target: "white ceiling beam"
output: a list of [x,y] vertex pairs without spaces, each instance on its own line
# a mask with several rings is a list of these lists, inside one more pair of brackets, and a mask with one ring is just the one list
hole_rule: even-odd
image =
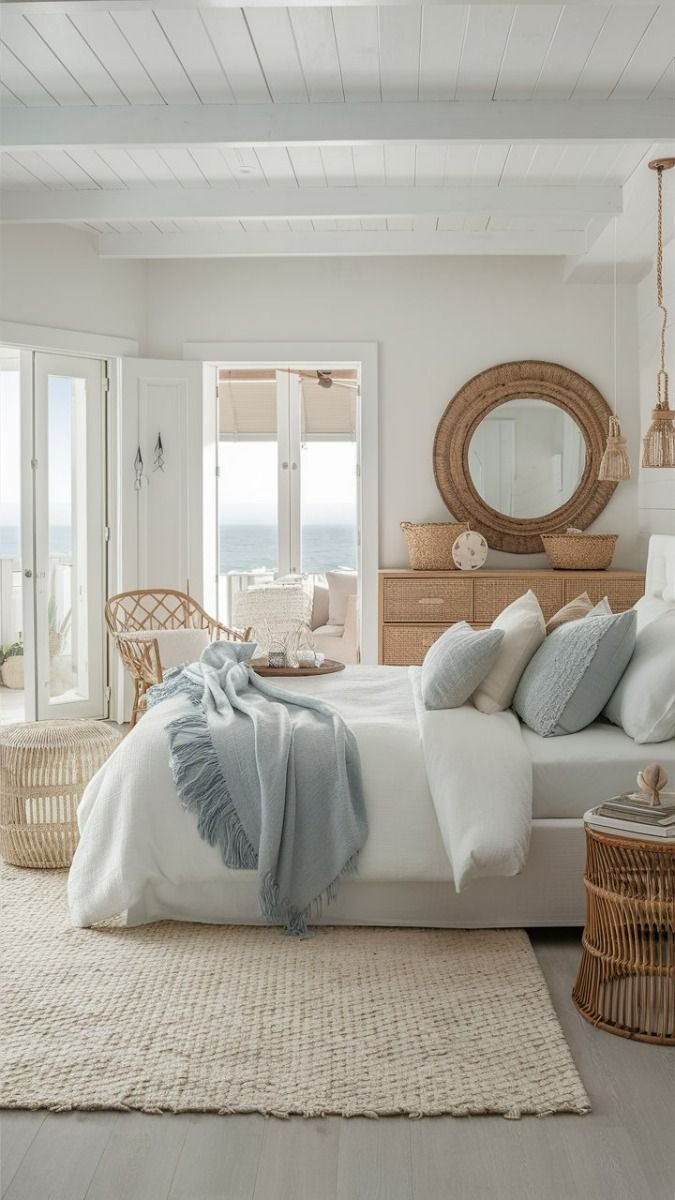
[[200,234],[170,234],[157,236],[114,234],[101,235],[97,242],[99,256],[106,258],[139,258],[143,259],[314,256],[449,255],[566,255],[583,253],[586,243],[585,234],[580,232],[534,234],[503,232],[496,233],[383,231],[379,232],[351,231],[331,233],[271,233],[251,234],[237,230],[226,233]]
[[373,142],[554,142],[655,141],[673,138],[673,106],[671,101],[528,101],[489,101],[219,105],[154,105],[97,107],[9,108],[3,113],[1,140],[4,148],[30,150],[64,147],[114,147],[217,145],[242,146],[357,144]]
[[177,186],[121,190],[15,191],[0,192],[0,220],[6,223],[83,222],[91,221],[208,220],[351,218],[432,215],[447,213],[499,213],[535,215],[568,214],[609,217],[622,211],[621,187],[511,186],[318,188],[273,186],[268,188],[226,185],[207,189],[187,189]]
[[[241,0],[180,0],[179,6],[176,0],[113,0],[66,0],[0,0],[0,9],[9,13],[27,15],[34,13],[64,13],[108,11],[112,8],[116,11],[126,11],[154,9],[160,11],[179,8],[186,9],[228,9],[241,7]],[[430,0],[378,0],[378,7],[420,7]],[[289,0],[247,0],[246,8],[268,7],[287,7]],[[294,7],[336,7],[334,0],[294,0]],[[531,5],[560,7],[560,0],[519,0],[519,5]],[[374,0],[343,0],[337,7],[371,7]],[[433,5],[443,7],[464,6],[467,0],[433,0]],[[503,4],[503,0],[470,0],[474,7],[489,7]],[[655,0],[621,0],[627,6],[653,6]],[[588,5],[589,0],[566,0],[566,8],[582,8]]]

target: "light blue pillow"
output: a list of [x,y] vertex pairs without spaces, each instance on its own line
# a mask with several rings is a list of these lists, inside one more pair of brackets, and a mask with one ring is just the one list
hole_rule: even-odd
[[554,630],[534,655],[522,676],[513,701],[513,708],[526,725],[541,736],[557,736],[577,732],[590,724],[598,717],[618,683],[633,653],[636,635],[636,614],[633,609],[620,614],[572,621]]
[[494,629],[475,631],[465,621],[453,625],[430,647],[423,661],[421,675],[421,687],[424,704],[427,709],[444,709],[458,707],[465,703],[487,675],[495,659],[504,634],[504,630]]

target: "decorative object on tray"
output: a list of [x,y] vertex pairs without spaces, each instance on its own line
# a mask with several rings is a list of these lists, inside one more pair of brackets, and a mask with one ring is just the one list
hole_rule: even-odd
[[[675,792],[664,792],[669,779],[665,771],[658,763],[653,763],[638,773],[637,780],[639,791],[615,797],[588,811],[585,815],[586,822],[594,827],[610,829],[625,834],[649,837],[656,836],[675,840]],[[668,804],[663,804],[663,799],[670,800]]]
[[460,389],[448,406],[438,426],[434,444],[433,461],[436,484],[449,511],[485,536],[491,548],[521,554],[537,553],[541,548],[540,536],[572,525],[587,528],[603,510],[618,484],[597,480],[611,411],[603,396],[586,378],[556,363],[527,360],[500,364],[477,375]]
[[578,529],[568,528],[566,532],[561,532],[541,535],[541,541],[553,569],[582,570],[603,570],[610,567],[619,534],[589,534]]
[[654,834],[630,836],[591,827],[592,814],[587,814],[586,829],[587,860],[585,876],[588,910],[581,961],[572,996],[579,1013],[594,1026],[636,1040],[664,1045],[675,1045],[675,839],[667,840]]
[[488,548],[487,542],[483,535],[475,531],[470,530],[459,535],[452,546],[452,556],[455,566],[460,570],[465,570],[469,571],[478,569],[483,566],[487,558]]
[[460,534],[468,532],[470,528],[469,523],[437,522],[417,523],[403,521],[400,526],[406,538],[411,570],[455,569],[452,552],[455,541]]
[[0,726],[0,855],[8,862],[20,867],[43,868],[61,868],[69,865],[78,841],[77,806],[87,783],[122,740],[121,734],[111,726],[102,722],[87,720],[58,720]]
[[669,378],[666,366],[666,335],[668,324],[668,314],[664,299],[663,276],[663,171],[675,168],[675,158],[670,157],[653,160],[647,165],[657,172],[657,244],[656,267],[657,304],[661,314],[661,325],[659,337],[660,365],[657,375],[657,405],[652,411],[652,420],[643,440],[642,467],[675,468],[675,411],[669,406]]
[[268,658],[251,659],[249,665],[259,675],[265,677],[298,677],[329,674],[338,672],[345,669],[344,663],[329,659],[324,659],[322,654],[317,654],[315,659],[319,660],[313,665],[306,665],[290,666],[287,662],[275,668],[270,664]]

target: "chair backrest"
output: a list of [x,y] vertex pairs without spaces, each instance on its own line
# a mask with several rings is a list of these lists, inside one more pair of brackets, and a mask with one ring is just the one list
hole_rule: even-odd
[[105,620],[111,634],[128,633],[139,630],[193,628],[210,628],[213,622],[197,602],[185,593],[168,589],[137,589],[111,596],[105,605]]

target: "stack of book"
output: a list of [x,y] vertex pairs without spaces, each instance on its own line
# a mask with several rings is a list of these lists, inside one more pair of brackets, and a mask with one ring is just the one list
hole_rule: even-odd
[[633,837],[668,839],[675,841],[675,793],[663,797],[667,802],[653,808],[638,792],[615,797],[588,811],[585,815],[585,822],[593,827]]

